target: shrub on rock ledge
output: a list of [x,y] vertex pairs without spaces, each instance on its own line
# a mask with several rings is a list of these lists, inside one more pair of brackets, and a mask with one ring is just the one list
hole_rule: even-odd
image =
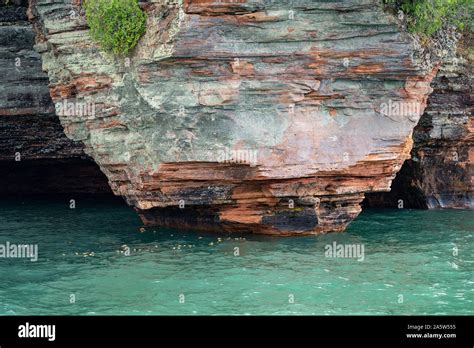
[[474,9],[474,0],[383,0],[383,3],[397,10],[401,10],[408,15],[408,29],[412,32],[423,34],[430,37],[446,23],[451,24],[460,30],[467,30],[474,31],[474,25],[473,17]]
[[87,21],[90,28],[90,34],[93,40],[97,42],[105,51],[113,53],[117,55],[124,55],[134,48],[142,34],[146,31],[146,14],[139,8],[137,0],[86,0],[84,3]]

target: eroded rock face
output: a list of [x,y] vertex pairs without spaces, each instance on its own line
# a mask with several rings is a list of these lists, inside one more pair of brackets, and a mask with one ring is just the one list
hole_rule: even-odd
[[473,106],[473,63],[460,55],[446,57],[432,85],[435,91],[429,96],[428,106],[414,131],[414,146],[411,159],[406,161],[393,183],[391,192],[371,194],[367,197],[367,205],[372,206],[396,207],[400,204],[409,208],[455,208],[474,209],[474,119],[472,114]]
[[[411,133],[425,105],[432,75],[420,71],[414,61],[412,45],[373,0],[359,0],[336,2],[306,0],[292,1],[188,1],[172,6],[150,1],[140,2],[148,16],[147,29],[130,59],[113,59],[102,53],[90,39],[85,19],[81,16],[78,1],[57,2],[30,0],[30,16],[37,29],[37,46],[50,79],[52,97],[67,135],[83,142],[86,150],[107,174],[113,190],[137,208],[145,223],[214,231],[240,231],[284,235],[341,231],[358,215],[365,192],[388,190],[392,179],[412,149]],[[411,106],[413,112],[392,112],[391,105]]]
[[40,55],[34,50],[35,34],[26,14],[29,2],[25,0],[13,0],[6,3],[2,0],[0,4],[0,171],[1,182],[0,194],[65,193],[110,193],[106,178],[94,162],[83,153],[83,143],[73,141],[67,138],[56,114],[54,105],[49,94],[47,74],[42,71]]

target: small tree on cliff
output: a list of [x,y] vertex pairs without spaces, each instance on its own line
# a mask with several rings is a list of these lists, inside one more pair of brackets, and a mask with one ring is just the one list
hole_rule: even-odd
[[86,16],[90,29],[90,34],[93,40],[97,42],[106,51],[118,55],[124,55],[134,48],[142,34],[146,31],[146,14],[139,8],[137,0],[85,0],[84,5]]

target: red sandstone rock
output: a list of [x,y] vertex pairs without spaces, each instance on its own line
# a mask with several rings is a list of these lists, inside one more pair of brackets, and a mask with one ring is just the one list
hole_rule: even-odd
[[[312,234],[342,230],[359,214],[364,192],[388,190],[392,179],[412,149],[411,133],[425,106],[434,72],[427,74],[418,68],[411,43],[372,0],[333,2],[300,1],[292,6],[286,1],[188,1],[173,7],[146,0],[141,4],[148,15],[147,30],[128,61],[108,58],[90,40],[84,18],[69,18],[70,10],[80,11],[75,3],[68,1],[64,4],[31,0],[31,17],[38,33],[38,50],[42,53],[44,66],[49,75],[54,102],[95,103],[95,115],[59,114],[67,135],[81,141],[109,179],[112,189],[137,208],[145,223],[213,231],[239,231],[281,235]],[[406,114],[387,110],[387,105],[415,105],[419,112]]]

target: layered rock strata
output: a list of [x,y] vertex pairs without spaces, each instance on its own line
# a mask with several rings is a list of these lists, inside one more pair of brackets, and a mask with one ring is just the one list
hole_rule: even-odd
[[63,193],[79,192],[83,193],[110,192],[106,179],[98,167],[83,151],[84,145],[80,142],[69,140],[65,135],[49,94],[47,74],[42,71],[40,55],[33,49],[35,34],[26,14],[28,6],[28,1],[9,1],[7,6],[3,0],[0,3],[0,163],[0,175],[2,179],[0,194]]
[[406,161],[393,183],[390,192],[369,194],[365,203],[372,207],[395,207],[416,208],[453,208],[474,209],[474,128],[473,105],[473,62],[459,54],[446,57],[432,85],[434,89],[428,101],[428,106],[414,131],[414,147],[411,155],[411,159]]
[[[137,208],[145,223],[212,231],[248,232],[280,235],[309,234],[342,230],[358,215],[365,192],[388,190],[392,180],[412,148],[411,134],[425,105],[433,72],[428,74],[417,67],[410,38],[404,36],[374,0],[322,1],[306,0],[292,1],[178,1],[174,4],[155,1],[143,1],[139,4],[147,14],[147,31],[129,58],[113,58],[102,52],[89,38],[87,24],[77,1],[30,0],[30,17],[36,28],[37,49],[43,56],[43,67],[49,74],[51,95],[67,135],[85,144],[85,151],[94,158],[108,178],[115,193]],[[392,105],[408,106],[409,112],[393,112]]]

